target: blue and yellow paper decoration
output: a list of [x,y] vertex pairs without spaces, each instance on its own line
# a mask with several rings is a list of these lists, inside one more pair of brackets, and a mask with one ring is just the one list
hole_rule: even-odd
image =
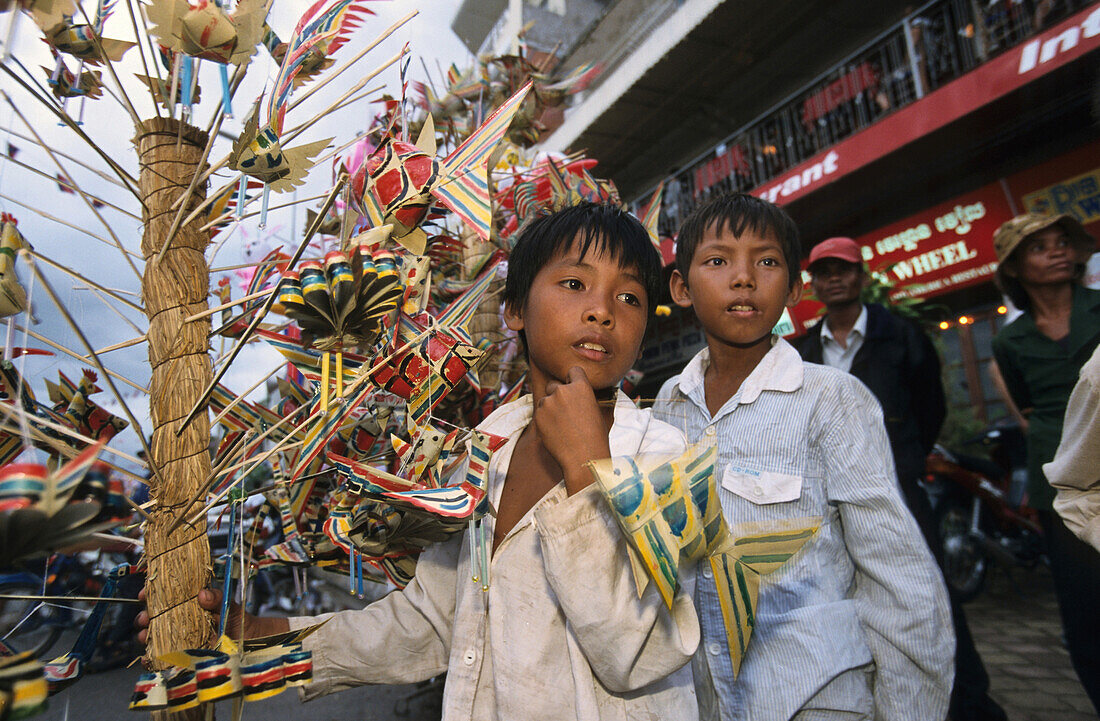
[[670,609],[680,579],[680,566],[707,559],[711,566],[720,601],[734,673],[738,673],[755,624],[755,615],[761,577],[777,570],[804,546],[818,529],[818,524],[759,533],[736,538],[728,529],[719,503],[713,470],[718,450],[712,445],[698,445],[672,461],[625,457],[600,460],[589,464],[634,552],[631,561],[639,596],[651,578]]

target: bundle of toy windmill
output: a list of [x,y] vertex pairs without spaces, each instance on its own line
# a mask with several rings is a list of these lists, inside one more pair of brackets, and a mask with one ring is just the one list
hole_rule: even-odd
[[[309,660],[292,637],[266,640],[263,648],[244,648],[224,636],[215,650],[198,650],[210,638],[208,616],[193,599],[210,582],[243,599],[251,578],[266,566],[321,567],[344,575],[350,591],[361,595],[367,579],[407,584],[422,549],[457,532],[470,532],[476,572],[487,581],[489,553],[481,519],[492,512],[486,492],[490,456],[507,440],[471,430],[493,409],[523,392],[524,365],[517,341],[504,330],[497,301],[515,231],[542,210],[582,200],[619,201],[614,186],[591,175],[593,160],[537,153],[544,114],[588,83],[598,69],[586,65],[561,78],[517,55],[481,59],[466,72],[452,66],[439,85],[408,82],[409,47],[359,77],[338,99],[292,127],[288,115],[409,21],[414,12],[367,41],[354,36],[373,14],[362,1],[318,0],[298,18],[285,42],[273,28],[280,5],[251,0],[98,1],[93,9],[65,0],[19,0],[50,48],[46,67],[13,61],[0,66],[24,97],[39,103],[94,152],[97,176],[125,201],[84,185],[27,121],[29,136],[54,165],[58,191],[73,196],[105,227],[122,273],[140,282],[140,292],[124,292],[32,250],[6,214],[0,265],[0,317],[8,317],[8,342],[20,337],[29,354],[35,341],[95,369],[47,386],[51,404],[38,402],[21,361],[0,366],[0,539],[20,534],[19,556],[48,551],[121,521],[132,509],[116,489],[118,475],[139,475],[152,497],[137,510],[146,533],[151,673],[139,682],[131,707],[180,711],[223,697],[254,701],[308,680]],[[330,165],[333,181],[298,243],[272,246],[234,273],[211,279],[209,265],[222,248],[239,242],[249,222],[262,228],[312,172]],[[148,324],[132,339],[96,348],[41,270],[46,267],[93,291],[105,306],[144,313]],[[73,651],[45,666],[46,687],[23,656],[0,664],[0,694],[22,688],[21,716],[41,707],[41,694],[77,680],[95,646],[91,624]],[[268,344],[286,359],[267,401],[250,401],[223,379],[251,344]],[[400,88],[383,95],[379,114],[353,138],[300,140],[317,122],[381,91],[367,86],[390,71]],[[136,164],[115,159],[94,142],[96,116],[85,108],[114,99],[136,125]],[[277,69],[233,140],[216,150],[245,76],[259,61]],[[28,315],[35,292],[38,305],[61,314],[82,345],[74,350],[33,331]],[[147,345],[152,376],[148,383],[110,370],[101,356],[134,345]],[[211,560],[204,524],[213,513],[229,531],[227,553]],[[152,429],[143,429],[118,386],[150,396]],[[142,223],[142,241],[114,232],[102,213],[126,213]],[[215,106],[206,130],[196,127],[202,82]],[[145,450],[142,460],[115,448],[128,426]],[[126,89],[144,92],[156,116],[141,121]],[[104,385],[125,421],[91,401]],[[263,505],[247,529],[245,499],[262,495]],[[10,149],[3,161],[22,172],[39,172]],[[143,74],[122,73],[122,55],[139,56]],[[20,284],[14,269],[22,257],[36,284]],[[47,454],[50,467],[11,463],[25,456]],[[340,66],[335,54],[344,46],[362,49]],[[213,338],[222,348],[216,372],[207,351]],[[243,296],[233,299],[232,277],[245,274]],[[272,541],[259,538],[267,517],[277,529]],[[4,546],[0,564],[15,560],[15,543]],[[136,31],[133,40],[114,39],[128,23]],[[657,201],[644,219],[655,235]],[[221,429],[211,458],[211,422]]]

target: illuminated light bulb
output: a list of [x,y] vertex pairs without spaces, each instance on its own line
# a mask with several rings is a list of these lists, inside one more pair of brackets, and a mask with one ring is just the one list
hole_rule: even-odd
[[1003,305],[998,307],[996,312],[1002,315],[1006,314],[1008,310],[1006,306]]
[[962,316],[958,318],[958,323],[961,325],[966,325],[970,323],[971,323],[971,319],[966,316]]
[[946,321],[941,321],[939,324],[939,328],[942,330],[946,330],[950,327],[950,323]]

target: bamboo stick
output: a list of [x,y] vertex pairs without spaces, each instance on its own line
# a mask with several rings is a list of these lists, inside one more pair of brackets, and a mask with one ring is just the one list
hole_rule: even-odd
[[[71,190],[76,191],[76,187],[65,179],[52,176],[41,170],[7,155],[6,162],[12,163]],[[87,194],[94,201],[128,216],[133,219],[141,221],[139,217],[128,211],[95,195]]]
[[216,306],[192,315],[185,318],[183,322],[185,323],[211,316],[219,311],[227,309],[247,302],[259,298],[265,297],[274,292],[273,288],[244,296],[236,300]]
[[[119,165],[104,152],[79,126],[69,115],[42,98],[9,68],[4,64],[0,64],[0,70],[4,71],[18,83],[29,93],[38,100],[60,119],[63,124],[67,125],[99,155],[118,176],[124,183],[129,191],[141,202],[141,198],[136,188],[136,181]],[[8,94],[0,91],[10,105],[14,108],[13,102]]]
[[51,259],[32,249],[25,249],[35,259],[40,260],[57,269],[71,276],[76,279],[102,291],[111,297],[138,312],[144,313],[144,309],[139,305],[117,294],[117,291],[106,287],[93,281],[85,276]]
[[420,11],[413,11],[384,30],[369,44],[355,56],[314,85],[307,91],[289,104],[288,111],[292,110],[337,77],[394,33],[402,26],[418,15]]
[[[33,331],[18,324],[13,326],[21,332],[25,333],[52,348],[81,361],[88,363],[92,363],[91,357],[80,355],[80,354]],[[148,394],[148,389],[113,371],[107,370],[107,374],[129,385],[135,389]]]
[[[66,159],[97,175],[103,180],[124,189],[128,189],[126,185],[113,176],[88,164],[73,156],[55,149],[57,155]],[[14,136],[28,142],[37,143],[32,137],[24,135],[13,129],[2,126],[0,126],[0,132]]]
[[[83,233],[88,236],[104,244],[116,249],[115,244],[108,240],[85,229],[77,225],[61,219],[43,211],[18,199],[0,193],[0,199],[14,203],[29,210],[46,219],[60,224]],[[130,251],[124,251],[131,256],[136,256],[136,254]]]
[[97,354],[101,354],[134,346],[147,341],[147,337],[143,334],[141,336],[107,346],[96,351]]
[[[182,432],[206,404],[213,389],[227,370],[232,361],[242,349],[262,319],[270,309],[277,297],[277,293],[272,293],[267,299],[263,307],[257,312],[231,352],[227,362],[210,382],[180,426],[177,435]],[[313,236],[316,232],[332,204],[348,179],[347,174],[341,174],[318,214],[295,253],[288,262],[287,269],[293,268],[301,257]]]
[[28,256],[25,260],[63,317],[89,353],[93,363],[101,373],[106,384],[132,425],[149,459],[148,465],[153,474],[161,478],[160,470],[155,463],[152,456],[140,424],[116,386],[82,330],[73,318],[33,259]]
[[[82,189],[74,181],[73,185],[75,190],[91,211],[103,225],[119,250],[123,252],[123,257],[136,275],[140,280],[141,274],[126,251],[121,241]],[[72,182],[71,176],[54,154],[51,148],[43,142],[34,128],[19,109],[12,102],[6,92],[0,90],[11,106],[15,114],[19,117],[34,136],[40,145],[64,176]]]

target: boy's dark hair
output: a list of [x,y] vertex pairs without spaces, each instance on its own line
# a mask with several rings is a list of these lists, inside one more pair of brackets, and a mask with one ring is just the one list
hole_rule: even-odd
[[622,268],[635,270],[645,289],[649,313],[656,307],[661,287],[661,260],[646,230],[636,218],[616,205],[586,202],[534,218],[517,232],[518,239],[509,257],[508,270],[502,301],[510,308],[520,309],[524,307],[537,273],[556,255],[568,251],[577,239],[580,243],[578,249],[582,260],[589,252],[606,254]]
[[801,269],[802,250],[797,226],[788,214],[775,204],[745,193],[732,193],[719,195],[693,210],[681,225],[676,243],[676,267],[687,283],[688,271],[696,249],[707,231],[713,224],[715,232],[720,233],[727,228],[738,238],[748,229],[761,236],[773,234],[779,242],[788,268],[789,288],[801,282]]

